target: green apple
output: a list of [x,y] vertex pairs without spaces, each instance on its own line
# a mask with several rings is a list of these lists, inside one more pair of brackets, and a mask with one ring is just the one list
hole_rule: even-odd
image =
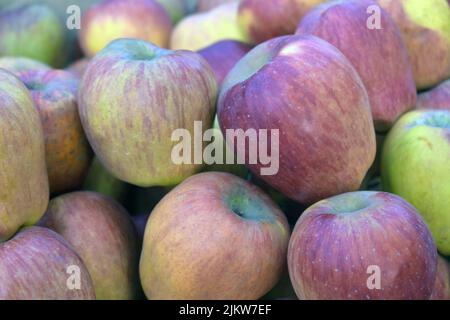
[[439,251],[446,255],[450,255],[450,130],[450,111],[442,110],[416,110],[403,115],[389,133],[383,146],[381,169],[383,188],[399,195],[415,206],[428,224],[431,230]]

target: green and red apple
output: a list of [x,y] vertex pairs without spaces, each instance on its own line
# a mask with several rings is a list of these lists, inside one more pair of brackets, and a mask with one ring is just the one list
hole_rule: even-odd
[[275,37],[292,34],[294,33],[298,23],[307,12],[315,6],[327,0],[279,0],[275,1],[253,0],[242,0],[239,6],[238,19],[242,32],[255,44],[261,43]]
[[29,90],[40,116],[43,128],[45,141],[46,160],[50,191],[52,194],[64,192],[76,189],[82,185],[90,165],[92,157],[92,152],[83,130],[78,113],[77,97],[78,81],[76,76],[66,71],[60,70],[33,70],[20,72],[19,77]]
[[49,189],[45,158],[44,136],[39,114],[27,89],[19,79],[7,71],[0,68],[0,166],[3,170],[0,176],[0,183],[2,187],[0,191],[0,243],[12,237],[20,227],[35,224],[45,212],[49,198]]
[[179,22],[174,29],[171,36],[170,45],[170,49],[180,49],[196,51],[202,49],[222,40],[234,40],[249,43],[248,39],[243,33],[239,27],[237,16],[238,2],[232,2],[223,4],[215,8],[210,11],[194,14],[186,17]]
[[415,206],[428,224],[435,240],[438,250],[445,255],[450,255],[450,150],[450,111],[444,110],[416,110],[403,115],[389,133],[384,144],[382,156],[381,169],[382,185],[385,190],[399,195]]
[[368,92],[375,128],[382,132],[387,131],[402,114],[413,108],[416,102],[416,89],[411,65],[408,57],[408,53],[398,28],[387,12],[381,9],[379,17],[381,29],[367,28],[367,8],[375,3],[371,0],[351,0],[347,1],[333,1],[317,6],[304,16],[297,29],[296,34],[311,34],[319,37],[329,42],[342,52],[349,60],[358,72]]
[[198,174],[184,181],[165,196],[152,212],[146,226],[140,264],[140,272],[141,284],[148,299],[258,299],[268,292],[279,280],[285,267],[286,253],[290,233],[288,223],[282,212],[271,199],[255,186],[235,176],[225,173],[212,172]]
[[186,51],[174,51],[163,49],[142,40],[121,39],[113,42],[92,59],[81,81],[78,98],[80,117],[88,139],[96,154],[104,166],[116,177],[123,181],[143,187],[175,185],[201,169],[202,164],[189,161],[178,164],[173,161],[172,156],[173,147],[180,143],[171,139],[176,129],[187,130],[192,137],[194,133],[194,121],[200,121],[204,132],[212,126],[217,92],[217,88],[213,72],[207,62],[197,53]]
[[97,299],[132,299],[137,296],[139,288],[138,272],[139,250],[138,238],[132,220],[124,208],[112,199],[94,192],[72,192],[52,199],[48,209],[40,224],[58,233],[70,244],[83,260],[92,279]]
[[82,15],[81,28],[79,36],[81,47],[86,56],[91,57],[100,51],[112,41],[121,38],[130,38],[148,41],[162,47],[168,47],[170,34],[172,29],[172,23],[169,15],[161,4],[154,0],[105,0],[91,7]]
[[342,194],[321,201],[308,208],[297,221],[289,243],[288,262],[291,281],[299,299],[365,300],[370,299],[383,300],[416,299],[429,299],[434,289],[437,271],[437,251],[431,234],[426,224],[415,208],[403,199],[395,195],[383,192],[362,191]]
[[96,298],[90,275],[83,261],[68,243],[58,234],[48,229],[39,227],[29,227],[20,231],[10,240],[0,243],[0,300],[92,300]]
[[381,7],[388,11],[398,26],[408,49],[410,60],[412,64],[415,82],[418,89],[424,89],[432,87],[449,78],[450,78],[450,6],[446,0],[377,0]]

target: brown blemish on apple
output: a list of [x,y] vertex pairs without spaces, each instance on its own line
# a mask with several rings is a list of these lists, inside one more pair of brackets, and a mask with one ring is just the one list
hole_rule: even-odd
[[433,149],[433,145],[432,144],[427,138],[423,137],[419,137],[418,140],[424,142],[427,146],[429,149]]

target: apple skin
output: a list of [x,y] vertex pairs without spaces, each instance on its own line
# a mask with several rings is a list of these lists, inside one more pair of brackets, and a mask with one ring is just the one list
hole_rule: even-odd
[[296,32],[298,34],[311,34],[326,40],[340,50],[349,60],[359,74],[367,90],[376,130],[382,132],[387,131],[401,115],[414,107],[417,95],[411,65],[408,57],[408,53],[397,26],[386,11],[381,10],[380,19],[382,29],[368,29],[367,24],[367,8],[376,3],[371,0],[352,0],[348,1],[334,1],[317,6],[304,16],[300,23]]
[[417,109],[441,109],[450,111],[450,79],[428,91],[423,92],[418,95],[417,104]]
[[[330,299],[335,300],[352,299],[356,300],[367,299],[430,299],[436,279],[437,261],[437,251],[430,232],[415,208],[398,196],[383,192],[360,191],[343,194],[320,201],[306,210],[299,219],[294,229],[290,240],[288,254],[288,264],[291,281],[298,297],[302,299]],[[369,289],[367,283],[372,273],[367,271],[369,266],[379,266],[381,289]]]
[[55,67],[61,66],[65,58],[61,53],[65,42],[65,35],[64,26],[57,14],[52,8],[44,4],[31,4],[7,9],[0,12],[0,56],[20,56],[34,59]]
[[83,58],[74,62],[68,66],[65,70],[72,73],[74,75],[79,79],[81,79],[91,59],[87,58]]
[[48,204],[49,196],[48,180],[45,160],[44,137],[39,115],[33,104],[32,99],[28,91],[21,81],[12,74],[0,68],[0,129],[2,133],[0,137],[0,167],[5,168],[0,176],[0,185],[3,186],[0,192],[1,205],[0,216],[0,242],[9,239],[20,227],[36,223],[44,213]]
[[424,89],[432,87],[449,78],[450,76],[450,7],[446,0],[377,0],[378,4],[390,14],[400,29],[404,40],[408,49],[410,60],[412,64],[415,82],[418,89]]
[[121,38],[134,38],[149,41],[158,46],[167,47],[172,27],[171,18],[164,8],[157,2],[153,0],[105,0],[100,3],[91,7],[82,15],[81,28],[79,35],[80,45],[86,56],[91,57],[100,51],[112,41]]
[[434,289],[430,300],[450,300],[450,266],[449,262],[442,257],[438,255],[437,275]]
[[316,5],[324,2],[327,0],[288,0],[266,1],[263,5],[261,0],[242,0],[239,6],[238,21],[243,31],[254,43],[258,44],[279,36],[293,34],[295,31],[298,23],[305,14]]
[[[367,171],[374,160],[376,148],[375,132],[367,93],[359,76],[346,57],[330,44],[314,36],[286,36],[270,40],[256,47],[235,65],[222,84],[218,105],[218,119],[223,133],[227,129],[279,129],[279,172],[273,175],[260,175],[261,164],[246,164],[252,172],[273,187],[292,199],[305,204],[309,204],[329,196],[358,189]],[[245,150],[248,157],[248,142]]]
[[226,173],[211,172],[199,174],[189,178],[174,189],[162,200],[152,212],[146,226],[140,264],[141,283],[148,299],[258,299],[270,290],[280,278],[285,264],[286,251],[289,237],[289,226],[281,210],[260,189],[241,179]]
[[197,8],[198,12],[202,12],[209,11],[223,4],[228,3],[235,2],[238,0],[197,0]]
[[444,110],[416,110],[408,113],[401,117],[388,134],[383,148],[381,164],[381,173],[383,190],[398,194],[417,208],[428,224],[436,242],[437,247],[442,254],[450,256],[450,210],[450,187],[449,183],[450,179],[450,111]]
[[77,100],[78,79],[69,72],[61,70],[34,70],[21,72],[18,75],[30,92],[35,106],[39,112],[44,132],[47,170],[50,190],[52,194],[73,190],[81,186],[89,168],[92,157],[92,152],[83,131],[78,113]]
[[216,77],[216,81],[219,87],[228,73],[240,59],[244,56],[251,50],[251,46],[241,42],[233,40],[222,40],[211,45],[198,51],[198,53],[204,57],[208,62],[212,68],[214,72]]
[[45,64],[35,60],[27,58],[21,57],[0,57],[0,68],[4,69],[14,74],[16,74],[24,71],[37,70],[49,70],[52,68]]
[[132,299],[136,297],[139,287],[138,263],[139,259],[139,244],[137,234],[132,221],[125,209],[112,199],[97,193],[84,191],[64,194],[51,200],[47,212],[39,224],[60,234],[64,239],[70,243],[83,260],[92,278],[97,299],[103,300],[116,299]]
[[[20,231],[10,240],[0,244],[0,300],[95,300],[95,293],[90,276],[82,260],[68,243],[58,234],[48,229],[40,227],[29,227]],[[72,265],[80,267],[80,289],[68,289],[67,282],[70,276],[67,272],[67,268]]]
[[175,27],[172,33],[170,43],[170,49],[180,49],[196,51],[207,47],[221,40],[233,40],[248,43],[248,39],[241,31],[237,22],[237,16],[238,2],[232,2],[223,4],[209,11],[191,15],[181,20]]
[[157,186],[168,186],[177,184],[200,169],[201,165],[191,164],[176,165],[171,160],[172,147],[179,143],[170,140],[174,129],[183,128],[193,133],[194,121],[202,121],[204,131],[212,126],[217,90],[213,72],[207,62],[197,53],[186,51],[173,51],[162,49],[144,41],[128,39],[120,39],[111,43],[91,61],[82,79],[78,96],[80,117],[88,139],[96,154],[105,167],[115,176],[122,180],[142,187]]

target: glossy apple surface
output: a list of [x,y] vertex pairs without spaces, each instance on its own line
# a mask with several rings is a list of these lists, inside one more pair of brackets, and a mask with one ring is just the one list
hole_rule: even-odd
[[148,299],[258,299],[270,290],[280,279],[285,263],[286,252],[289,235],[289,226],[281,210],[258,188],[241,179],[227,173],[202,173],[189,178],[166,195],[152,212],[146,226],[140,264],[141,283]]
[[296,224],[289,244],[288,263],[291,280],[297,295],[301,299],[330,299],[334,300],[349,299],[363,300],[370,299],[429,299],[433,291],[436,278],[437,262],[437,251],[431,234],[425,223],[414,207],[401,198],[389,193],[365,191],[342,194],[318,202],[305,211]]
[[[314,36],[297,36],[277,37],[256,47],[237,63],[225,79],[221,88],[218,105],[218,118],[223,134],[229,129],[279,130],[279,170],[274,174],[261,175],[263,166],[260,161],[256,164],[250,164],[246,158],[246,164],[254,174],[288,197],[303,203],[309,204],[329,196],[358,189],[367,171],[374,160],[376,147],[374,127],[367,92],[358,74],[342,53],[328,43]],[[248,156],[249,142],[245,147],[238,151],[243,158]]]
[[373,118],[377,131],[387,131],[402,114],[413,108],[416,102],[416,89],[412,71],[412,67],[408,57],[408,53],[398,28],[387,12],[381,9],[380,14],[380,29],[368,28],[368,19],[367,8],[375,4],[372,0],[351,0],[349,1],[333,1],[317,6],[304,16],[297,29],[296,34],[311,34],[326,40],[337,48],[348,58],[359,74],[368,92]]
[[430,227],[439,250],[443,255],[450,255],[450,175],[450,111],[444,110],[418,110],[407,113],[396,123],[387,136],[382,152],[381,173],[383,189],[399,195],[416,207]]

